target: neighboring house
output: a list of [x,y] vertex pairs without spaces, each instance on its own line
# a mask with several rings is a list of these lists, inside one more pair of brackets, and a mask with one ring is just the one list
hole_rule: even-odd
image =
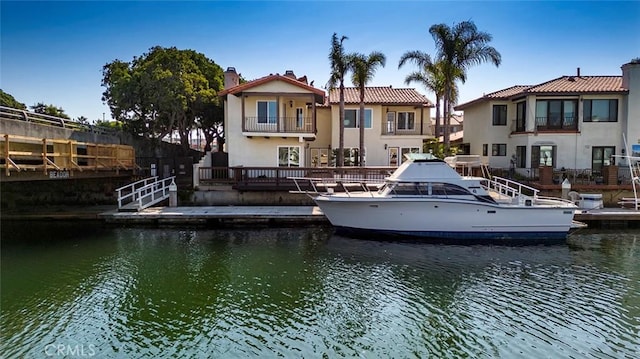
[[319,119],[317,104],[324,103],[325,91],[306,84],[306,78],[297,79],[292,71],[287,71],[285,75],[273,74],[239,85],[239,77],[234,68],[228,68],[225,72],[225,89],[218,94],[224,99],[225,150],[229,155],[228,166],[276,167],[281,166],[304,166],[305,151],[314,141],[318,140],[318,131],[328,126],[328,119]]
[[[321,167],[334,166],[339,140],[339,90],[332,90],[329,97],[325,98],[325,91],[307,84],[306,77],[296,78],[292,71],[287,71],[285,75],[273,74],[239,85],[239,77],[234,68],[228,68],[225,72],[225,90],[218,93],[224,100],[225,134],[225,149],[229,156],[229,166],[262,167]],[[430,101],[413,89],[394,89],[390,87],[367,87],[365,93],[365,146],[367,166],[397,166],[404,153],[422,151],[423,140],[432,137],[429,127]],[[345,132],[344,142],[346,166],[357,165],[359,141],[359,92],[357,88],[345,88]]]
[[[459,146],[462,144],[464,131],[463,132],[464,122],[464,116],[461,114],[453,114],[451,118],[450,123],[449,132],[450,144],[457,146]],[[444,129],[443,120],[441,117],[440,122],[441,122],[438,135],[438,139],[439,143],[444,143]],[[435,135],[435,117],[431,117],[431,130]]]
[[537,168],[541,166],[550,166],[554,168],[590,169],[595,173],[615,161],[614,155],[625,154],[624,134],[629,146],[640,144],[640,63],[630,63],[622,66],[622,76],[581,76],[579,67],[575,76],[563,76],[534,86],[514,86],[488,94],[469,102],[456,106],[455,110],[463,110],[465,119],[464,141],[469,147],[470,154],[480,154],[491,167],[510,167],[510,159],[515,156],[516,168]]

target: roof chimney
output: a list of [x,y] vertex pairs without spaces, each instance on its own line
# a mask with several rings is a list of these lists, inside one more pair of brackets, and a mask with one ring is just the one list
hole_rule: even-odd
[[227,89],[234,87],[239,85],[239,76],[236,71],[234,67],[228,67],[226,71],[224,73],[224,88]]
[[577,77],[578,77],[582,76],[580,74],[580,67],[577,67]]
[[296,78],[296,77],[293,71],[291,70],[286,70],[284,76],[295,80]]

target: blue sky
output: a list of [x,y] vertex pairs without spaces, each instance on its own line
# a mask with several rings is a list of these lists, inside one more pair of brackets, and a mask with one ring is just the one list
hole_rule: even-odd
[[620,66],[640,54],[640,2],[591,1],[587,2],[517,1],[477,2],[375,1],[242,1],[228,2],[216,1],[174,2],[160,1],[14,2],[2,0],[0,4],[0,87],[28,106],[40,102],[60,106],[72,117],[84,116],[93,121],[110,115],[108,107],[102,103],[101,69],[103,65],[116,59],[129,61],[157,45],[201,52],[225,69],[232,65],[248,80],[291,69],[299,76],[306,75],[318,88],[327,83],[329,71],[328,55],[332,32],[350,37],[344,44],[347,52],[382,51],[387,57],[387,66],[379,70],[370,86],[414,87],[434,101],[434,96],[416,84],[404,85],[404,77],[415,68],[406,65],[398,71],[398,59],[407,50],[420,50],[432,54],[436,51],[427,28],[436,23],[454,24],[466,20],[473,20],[478,28],[493,35],[492,45],[502,54],[501,67],[485,64],[470,69],[466,83],[460,85],[460,102],[466,102],[490,92],[515,85],[537,84],[560,76],[573,74],[579,66],[583,75],[621,75]]

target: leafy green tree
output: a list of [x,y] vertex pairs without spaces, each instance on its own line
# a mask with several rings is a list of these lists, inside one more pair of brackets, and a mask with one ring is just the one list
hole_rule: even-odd
[[[206,132],[209,127],[223,122],[221,107],[217,94],[222,89],[224,80],[222,68],[202,54],[191,50],[179,50],[175,47],[167,48],[155,46],[147,53],[128,62],[117,60],[104,65],[102,85],[106,88],[102,98],[109,106],[114,119],[123,123],[125,129],[137,135],[159,140],[177,131],[181,144],[185,149],[189,149],[189,133],[200,125]],[[216,130],[214,136],[223,136],[223,132]]]
[[349,69],[349,62],[348,55],[344,52],[343,41],[349,38],[344,36],[339,38],[335,32],[332,36],[331,47],[329,56],[331,72],[329,80],[326,87],[331,90],[338,86],[339,90],[339,149],[337,153],[337,163],[340,167],[344,165],[344,121],[345,111],[344,88],[344,82],[347,72]]
[[95,124],[96,127],[100,127],[108,129],[116,130],[121,131],[123,130],[123,126],[122,122],[117,121],[113,121],[97,120]]
[[445,148],[448,153],[450,147],[449,136],[449,127],[452,110],[454,89],[457,79],[465,83],[468,67],[486,62],[492,62],[495,66],[499,66],[501,62],[501,55],[496,49],[488,45],[493,37],[489,34],[478,30],[475,24],[471,21],[464,21],[450,27],[445,24],[432,25],[429,30],[434,40],[436,48],[436,59],[443,62],[443,71],[445,88],[444,97],[445,120],[444,127],[444,138]]
[[11,95],[5,92],[1,89],[0,90],[0,106],[2,106],[25,110],[28,108],[25,104],[18,101]]
[[49,104],[45,104],[41,102],[37,103],[37,104],[30,106],[33,112],[66,119],[71,119],[64,111],[61,107],[57,107],[53,105]]
[[357,53],[349,56],[350,67],[352,70],[352,81],[359,89],[360,102],[359,125],[359,162],[360,166],[366,166],[365,161],[364,141],[365,125],[365,88],[367,83],[372,80],[378,66],[384,67],[386,62],[386,58],[384,54],[380,52],[374,51],[367,55]]

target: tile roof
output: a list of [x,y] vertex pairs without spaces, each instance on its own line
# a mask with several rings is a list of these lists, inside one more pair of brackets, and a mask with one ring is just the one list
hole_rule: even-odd
[[223,90],[218,93],[219,96],[224,96],[228,94],[236,94],[241,93],[246,90],[259,85],[273,81],[283,81],[294,85],[307,90],[319,96],[324,97],[325,91],[321,89],[316,88],[296,79],[292,78],[288,76],[276,74],[272,74],[255,80],[249,81],[245,83]]
[[531,87],[525,92],[532,93],[619,93],[627,91],[622,86],[622,76],[562,76],[562,77],[537,85]]
[[468,107],[474,104],[485,101],[490,100],[507,100],[515,96],[523,93],[527,89],[531,87],[527,85],[517,85],[511,87],[494,92],[486,94],[481,97],[465,103],[458,105],[453,108],[456,110],[460,110]]
[[629,90],[622,87],[622,76],[563,76],[537,85],[529,86],[517,85],[485,95],[481,97],[465,103],[455,106],[455,110],[461,110],[477,103],[490,100],[510,100],[519,97],[528,95],[555,94],[563,95],[572,94],[614,93],[624,93]]
[[[425,104],[429,107],[434,107],[427,97],[419,93],[414,88],[394,88],[390,87],[365,87],[365,103],[372,104]],[[360,93],[358,87],[344,87],[345,104],[360,104]],[[329,95],[329,104],[335,104],[339,103],[339,89],[331,89]]]

